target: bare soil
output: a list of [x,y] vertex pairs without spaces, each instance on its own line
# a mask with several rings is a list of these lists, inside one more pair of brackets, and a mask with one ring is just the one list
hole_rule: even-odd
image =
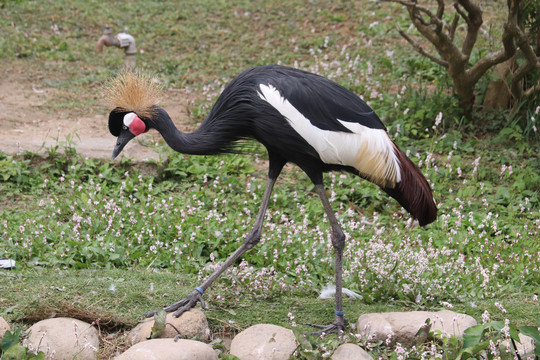
[[[22,83],[5,72],[0,78],[0,152],[15,154],[30,151],[36,153],[46,154],[48,149],[56,145],[62,146],[67,143],[66,138],[74,142],[74,146],[79,154],[85,157],[103,159],[110,158],[116,139],[108,132],[108,112],[87,117],[82,113],[78,116],[72,116],[73,110],[48,112],[45,105],[53,101],[57,90],[53,88],[42,88],[30,83]],[[157,142],[161,137],[154,131],[140,136],[125,147],[121,155],[140,161],[159,158],[151,145]],[[183,123],[188,121],[187,106],[188,101],[184,90],[167,90],[160,104],[171,116],[176,122]]]

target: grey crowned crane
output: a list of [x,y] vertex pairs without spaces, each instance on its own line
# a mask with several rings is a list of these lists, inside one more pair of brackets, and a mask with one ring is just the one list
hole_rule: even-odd
[[437,210],[429,185],[421,172],[388,136],[386,128],[372,109],[356,95],[344,87],[319,75],[283,66],[269,65],[254,67],[236,76],[224,90],[199,128],[188,134],[178,130],[165,110],[156,105],[157,90],[149,78],[139,74],[127,72],[113,80],[106,90],[113,109],[109,116],[109,131],[118,139],[112,155],[113,160],[131,139],[151,129],[156,129],[173,150],[187,154],[209,155],[234,151],[238,140],[255,139],[264,145],[268,152],[269,164],[267,185],[253,228],[239,247],[217,270],[185,298],[163,309],[178,316],[200,302],[205,307],[202,295],[228,267],[259,242],[262,232],[263,222],[273,187],[284,165],[289,162],[296,164],[304,171],[314,184],[330,223],[335,259],[336,304],[334,322],[327,326],[320,326],[320,333],[341,332],[345,323],[342,301],[342,259],[345,237],[328,200],[323,183],[323,173],[336,170],[352,173],[376,184],[397,201],[423,226],[435,221]]

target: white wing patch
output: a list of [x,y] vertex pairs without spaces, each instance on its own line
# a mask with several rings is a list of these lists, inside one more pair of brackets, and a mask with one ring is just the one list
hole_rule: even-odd
[[344,165],[354,167],[364,176],[370,180],[382,186],[394,187],[396,183],[401,181],[399,162],[394,152],[394,146],[384,129],[372,129],[363,125],[339,120],[342,125],[349,129],[353,133],[327,130],[323,130],[315,126],[271,85],[261,84],[259,96],[282,114],[297,133],[315,149],[324,163]]

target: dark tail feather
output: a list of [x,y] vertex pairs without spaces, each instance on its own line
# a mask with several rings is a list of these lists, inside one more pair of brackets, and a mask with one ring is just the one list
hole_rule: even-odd
[[420,225],[423,226],[435,221],[437,214],[437,208],[433,198],[432,192],[427,181],[417,166],[394,144],[394,151],[400,163],[401,178],[401,182],[397,183],[394,188],[383,188],[383,190],[398,201],[412,216],[418,220]]

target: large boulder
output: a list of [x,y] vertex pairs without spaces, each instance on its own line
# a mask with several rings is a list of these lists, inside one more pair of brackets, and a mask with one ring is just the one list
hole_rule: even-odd
[[471,316],[447,310],[443,310],[438,312],[417,311],[409,312],[394,312],[365,314],[359,317],[357,324],[358,331],[361,335],[369,337],[375,342],[381,341],[385,344],[392,346],[398,343],[409,346],[422,339],[417,339],[416,335],[428,318],[431,319],[432,330],[440,330],[443,336],[455,335],[457,337],[462,337],[464,331],[468,328],[477,324],[476,320]]
[[292,330],[278,326],[269,324],[257,324],[246,329],[235,336],[231,343],[230,353],[242,360],[282,360],[289,359],[291,355],[297,346],[296,339]]
[[76,319],[68,318],[53,318],[40,321],[31,326],[27,331],[29,348],[44,352],[47,356],[54,356],[54,360],[70,360],[75,358],[79,360],[92,360],[96,358],[96,353],[100,343],[98,331],[88,323]]
[[10,330],[10,326],[3,317],[0,317],[0,340],[2,339],[6,331]]
[[[158,338],[173,338],[179,334],[173,327],[173,326],[179,331],[183,338],[196,338],[203,341],[209,338],[210,331],[208,325],[207,319],[203,312],[198,308],[193,308],[185,312],[180,317],[176,317],[171,313],[167,314],[165,328],[162,334],[159,335]],[[149,318],[140,323],[131,330],[128,335],[128,340],[131,345],[147,340],[151,333],[152,328],[154,324],[154,318]]]
[[198,341],[182,339],[175,340],[169,338],[165,339],[154,339],[140,342],[130,348],[119,356],[114,360],[217,360],[218,357],[214,350],[208,345]]
[[364,350],[360,346],[353,344],[348,343],[341,345],[336,349],[331,357],[331,360],[372,360],[373,358]]

